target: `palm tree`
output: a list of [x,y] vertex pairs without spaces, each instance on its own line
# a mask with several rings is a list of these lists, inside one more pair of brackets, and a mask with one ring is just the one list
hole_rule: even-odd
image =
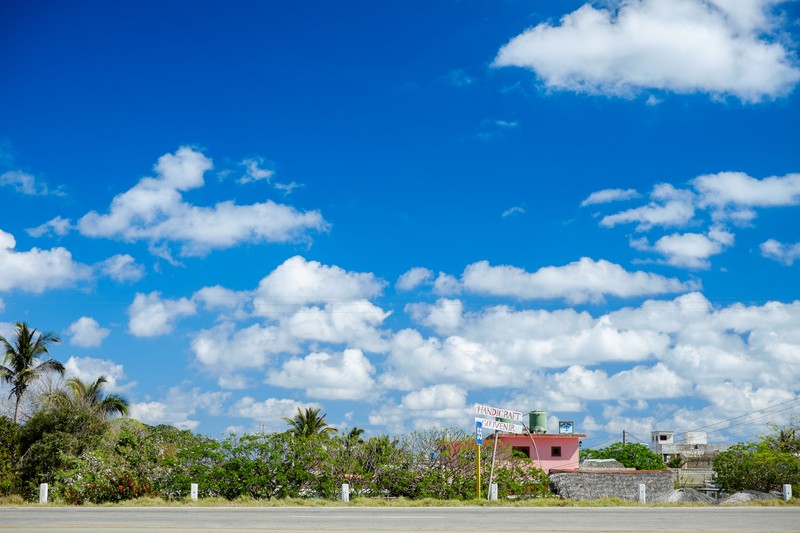
[[34,340],[36,329],[30,329],[24,321],[16,324],[15,336],[12,343],[4,337],[0,336],[5,349],[4,363],[0,367],[0,378],[11,386],[9,397],[16,396],[13,422],[17,424],[20,401],[31,383],[35,382],[48,372],[64,373],[64,367],[62,363],[52,359],[39,362],[40,357],[48,353],[49,344],[59,343],[60,339],[52,332],[40,333]]
[[326,414],[319,415],[320,408],[306,408],[304,413],[299,406],[296,414],[293,418],[284,417],[283,419],[290,426],[289,431],[296,436],[303,437],[307,437],[319,434],[327,434],[336,433],[337,429],[330,426],[324,419]]
[[90,407],[98,411],[105,417],[117,414],[124,416],[128,415],[129,401],[124,397],[117,394],[108,394],[104,395],[101,391],[108,378],[102,375],[92,383],[88,384],[79,379],[74,377],[67,380],[66,385],[72,392],[74,400],[87,403]]

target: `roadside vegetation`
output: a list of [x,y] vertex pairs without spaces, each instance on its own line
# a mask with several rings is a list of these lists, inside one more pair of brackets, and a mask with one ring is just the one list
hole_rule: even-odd
[[[165,425],[150,426],[127,417],[129,404],[124,397],[104,392],[105,376],[86,382],[74,378],[34,395],[31,387],[51,375],[62,376],[65,367],[47,356],[48,346],[59,341],[53,333],[40,333],[19,322],[14,339],[0,338],[4,351],[0,377],[10,388],[8,416],[0,416],[0,505],[15,505],[37,501],[40,483],[48,483],[51,502],[84,505],[127,504],[150,505],[336,505],[343,483],[349,484],[351,505],[629,505],[621,501],[571,502],[557,499],[550,491],[548,477],[529,460],[505,450],[493,468],[493,481],[498,484],[498,501],[477,500],[475,436],[457,429],[433,429],[392,437],[384,435],[366,437],[359,427],[339,433],[317,409],[306,409],[285,420],[288,428],[284,432],[230,435],[220,440]],[[739,445],[719,456],[715,466],[724,490],[780,490],[780,483],[790,482],[800,491],[800,432],[796,423],[791,428],[779,428],[758,442]],[[584,450],[582,457],[617,459],[626,466],[642,469],[664,469],[662,459],[640,444],[618,444],[599,450]],[[491,457],[482,453],[482,496],[487,495]],[[191,483],[199,486],[198,502],[189,498]]]

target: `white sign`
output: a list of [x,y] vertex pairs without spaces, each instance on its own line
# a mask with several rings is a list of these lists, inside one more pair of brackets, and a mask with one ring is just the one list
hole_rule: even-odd
[[521,412],[508,410],[489,406],[480,404],[475,404],[475,412],[479,415],[486,417],[499,418],[511,420],[522,423],[523,419],[523,413]]
[[513,422],[506,422],[498,420],[480,418],[476,416],[475,421],[481,423],[483,430],[494,430],[511,433],[524,433],[524,428],[522,424],[517,424]]

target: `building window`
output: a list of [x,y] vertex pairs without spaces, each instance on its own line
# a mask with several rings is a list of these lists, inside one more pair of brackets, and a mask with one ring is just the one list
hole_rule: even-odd
[[666,441],[668,438],[668,436],[666,435],[660,435],[660,440],[662,441]]
[[513,457],[523,457],[530,458],[530,447],[526,446],[512,446],[512,453]]
[[551,449],[551,457],[561,457],[562,455],[561,450],[561,446],[552,446]]

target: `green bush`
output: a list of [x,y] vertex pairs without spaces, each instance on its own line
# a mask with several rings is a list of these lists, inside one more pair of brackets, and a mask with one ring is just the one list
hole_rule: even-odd
[[634,468],[638,470],[664,470],[666,466],[661,456],[654,453],[647,446],[637,443],[615,443],[607,447],[597,450],[587,449],[580,452],[581,459],[615,459],[628,468]]

